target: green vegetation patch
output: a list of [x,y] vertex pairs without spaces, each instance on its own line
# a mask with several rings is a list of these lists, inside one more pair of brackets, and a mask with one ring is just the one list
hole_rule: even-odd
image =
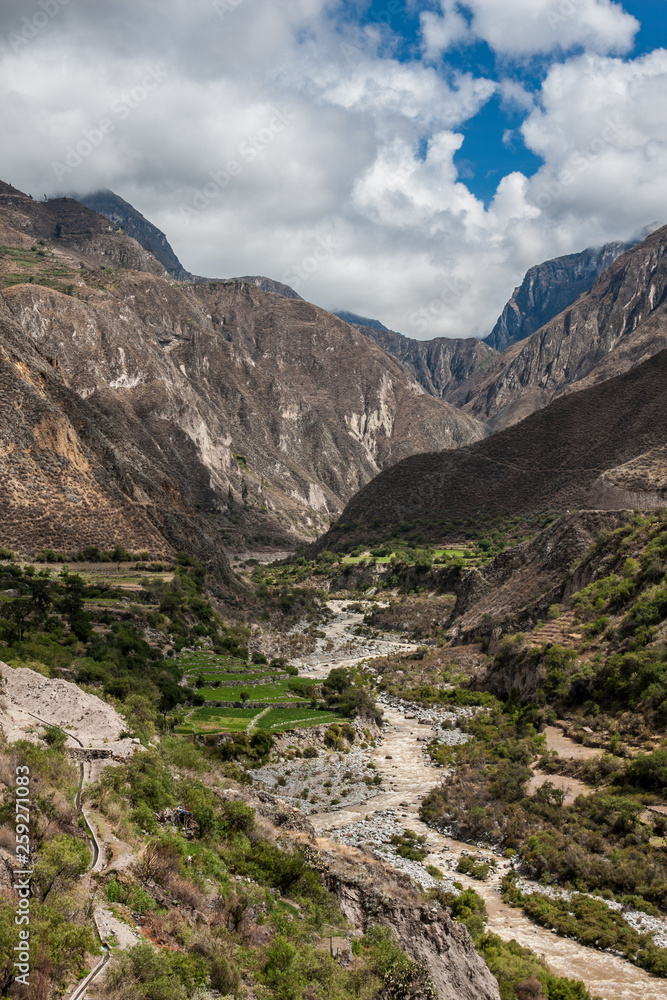
[[305,708],[285,709],[274,708],[260,718],[257,723],[257,727],[268,732],[280,732],[285,730],[303,728],[340,722],[342,718],[339,714],[328,711],[319,711]]
[[574,893],[564,898],[554,898],[540,893],[524,894],[517,887],[515,878],[511,873],[503,879],[503,897],[505,901],[520,907],[533,920],[542,926],[556,929],[559,934],[579,941],[584,945],[606,951],[620,952],[632,962],[659,976],[667,976],[667,949],[657,947],[653,942],[652,935],[639,933],[626,921],[621,913],[609,908],[602,900],[578,893]]
[[174,731],[180,733],[198,733],[202,734],[227,731],[234,732],[241,732],[245,730],[251,721],[257,714],[257,709],[253,708],[198,708],[191,712],[185,721],[175,726]]

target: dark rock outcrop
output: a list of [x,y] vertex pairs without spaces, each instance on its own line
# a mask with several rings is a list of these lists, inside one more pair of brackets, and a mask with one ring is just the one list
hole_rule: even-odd
[[600,247],[588,248],[580,252],[556,258],[530,268],[508,302],[490,334],[483,340],[500,353],[513,344],[525,339],[573,303],[582,294],[590,290],[596,279],[623,253],[632,247],[634,243],[613,242]]
[[164,233],[149,221],[129,203],[107,188],[93,193],[81,196],[75,196],[82,204],[108,219],[116,226],[120,227],[146,250],[153,254],[169,273],[178,277],[191,277],[182,265]]
[[476,952],[468,931],[436,903],[424,900],[408,887],[399,885],[400,876],[396,876],[397,885],[386,887],[367,876],[330,870],[323,873],[326,886],[335,894],[342,913],[358,928],[364,930],[375,924],[391,928],[399,943],[410,958],[426,966],[441,1000],[499,1000],[498,984],[483,961]]

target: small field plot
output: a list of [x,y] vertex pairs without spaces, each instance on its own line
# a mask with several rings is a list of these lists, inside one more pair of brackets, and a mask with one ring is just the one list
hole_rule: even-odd
[[[207,679],[223,679],[224,675],[231,674],[233,679],[240,674],[261,676],[267,673],[268,667],[255,665],[236,657],[218,655],[205,651],[198,651],[181,654],[178,658],[178,663],[183,669],[186,675],[202,673]],[[278,671],[273,670],[268,672],[275,673]]]
[[246,709],[204,707],[193,710],[185,722],[175,727],[174,732],[185,734],[202,734],[222,732],[242,732],[247,729],[251,721],[259,712],[256,708]]
[[242,701],[241,694],[244,693],[248,696],[248,700],[254,702],[266,702],[287,701],[302,702],[306,699],[288,690],[288,682],[277,682],[273,683],[253,685],[249,684],[243,685],[212,687],[204,687],[198,690],[198,694],[202,696],[207,701]]
[[342,721],[342,717],[334,712],[312,710],[307,708],[282,709],[274,708],[257,719],[256,728],[272,732],[279,732],[289,729],[295,729],[333,723]]

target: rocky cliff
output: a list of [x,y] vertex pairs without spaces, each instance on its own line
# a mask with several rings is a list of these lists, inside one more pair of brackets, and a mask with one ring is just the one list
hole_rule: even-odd
[[149,221],[129,203],[107,188],[87,195],[76,195],[77,200],[95,212],[107,218],[116,226],[121,228],[145,249],[152,253],[170,274],[184,278],[191,277],[179,260],[164,233]]
[[490,422],[495,429],[506,427],[547,404],[559,395],[581,389],[628,370],[667,346],[667,227],[662,227],[637,246],[622,254],[598,279],[589,292],[527,339],[507,349],[499,360],[501,366],[471,388],[463,407],[465,411]]
[[427,341],[418,341],[389,330],[366,326],[358,326],[360,330],[401,362],[429,394],[457,405],[461,397],[466,398],[473,384],[494,366],[497,352],[483,342],[474,338],[461,339],[437,338]]
[[635,243],[613,242],[600,247],[588,248],[580,252],[556,258],[530,268],[506,305],[493,330],[483,341],[500,353],[513,344],[525,339],[574,302],[582,294],[588,292],[601,273]]
[[48,547],[65,552],[96,544],[110,549],[118,543],[133,551],[147,551],[155,558],[185,549],[201,558],[217,579],[231,586],[234,580],[217,530],[193,508],[177,471],[159,451],[140,448],[141,440],[118,411],[110,419],[69,387],[57,359],[42,352],[14,319],[5,301],[0,299],[0,526],[0,544],[26,554]]
[[386,870],[375,864],[372,871],[367,871],[364,866],[357,866],[355,872],[338,864],[323,873],[325,884],[335,895],[342,913],[358,928],[365,931],[373,924],[390,927],[408,956],[427,968],[440,1000],[499,1000],[498,983],[476,951],[468,932],[435,902],[429,902],[420,897],[406,879],[404,885],[396,874],[389,878]]
[[590,289],[601,273],[635,243],[615,242],[550,260],[530,268],[506,305],[491,334],[482,341],[475,338],[458,339],[436,338],[426,341],[419,341],[387,329],[383,324],[346,312],[336,314],[354,325],[401,361],[429,393],[460,406],[474,395],[478,384],[503,369],[503,362],[497,355],[508,347],[527,338]]
[[496,631],[522,631],[533,627],[541,617],[545,617],[549,606],[560,601],[563,581],[575,562],[585,556],[601,531],[612,531],[632,518],[632,512],[589,510],[564,514],[549,525],[533,539],[514,546],[499,554],[485,566],[463,572],[458,588],[456,605],[452,613],[453,626],[450,637],[465,641],[476,635],[491,635]]
[[[6,188],[0,195],[0,284],[6,324],[24,347],[56,369],[59,383],[84,404],[94,426],[115,427],[136,475],[156,466],[165,471],[156,478],[174,483],[185,509],[209,518],[224,535],[238,511],[252,516],[256,531],[270,537],[302,537],[322,529],[352,495],[382,469],[418,450],[461,446],[487,433],[479,422],[427,394],[398,362],[346,323],[308,303],[258,289],[254,283],[235,281],[181,286],[166,278],[162,265],[125,234],[70,198],[42,204]],[[23,431],[16,425],[13,440]]]

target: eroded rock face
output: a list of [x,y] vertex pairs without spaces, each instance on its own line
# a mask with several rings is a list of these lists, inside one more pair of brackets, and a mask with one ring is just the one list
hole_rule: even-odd
[[638,245],[624,253],[600,275],[590,291],[525,340],[510,347],[503,353],[501,371],[494,370],[474,387],[464,407],[467,412],[489,421],[495,429],[501,429],[522,419],[564,393],[581,389],[624,372],[667,347],[667,227],[662,227]]
[[[458,447],[485,436],[486,428],[475,419],[428,395],[399,363],[349,325],[309,303],[257,288],[255,279],[181,286],[166,278],[163,267],[137,243],[72,198],[39,204],[7,186],[0,189],[0,226],[5,244],[33,252],[36,268],[43,262],[67,276],[69,294],[35,281],[8,285],[3,292],[5,332],[12,326],[21,349],[32,353],[29,369],[48,363],[58,385],[80,399],[80,423],[113,429],[124,455],[125,473],[134,499],[147,506],[153,491],[166,481],[185,509],[208,518],[214,535],[235,510],[251,511],[257,523],[285,539],[313,536],[341,511],[346,501],[378,472],[414,452]],[[39,451],[67,453],[67,463],[81,474],[88,457],[77,456],[72,432],[54,411],[52,418],[36,416],[29,428]],[[43,250],[27,246],[38,233],[48,234]],[[9,438],[20,433],[20,407]],[[152,489],[138,483],[149,468]],[[33,486],[30,495],[39,503],[42,493]],[[49,394],[38,406],[50,410]]]
[[388,352],[400,360],[427,392],[434,397],[444,399],[457,405],[462,392],[465,397],[470,391],[469,387],[495,365],[498,354],[491,346],[475,338],[456,339],[441,337],[426,341],[418,341],[392,331],[375,327],[359,326],[360,331],[372,339]]
[[591,500],[598,506],[606,508],[622,505],[633,508],[646,510],[667,505],[667,447],[663,446],[651,450],[626,463],[602,473],[593,485],[591,492]]
[[177,474],[186,501],[196,509],[218,512],[226,509],[230,489],[238,504],[244,500],[293,519],[297,527],[324,526],[350,496],[381,469],[418,450],[455,447],[484,436],[482,425],[425,394],[396,363],[348,325],[309,304],[262,292],[252,285],[201,285],[184,292],[151,275],[132,273],[115,277],[113,289],[105,286],[68,297],[39,286],[14,285],[3,293],[14,318],[44,354],[56,359],[66,385],[109,420],[123,423],[140,451],[161,456]]
[[441,1000],[499,1000],[498,984],[486,965],[476,952],[468,931],[452,919],[447,912],[434,903],[423,901],[415,892],[396,884],[392,889],[379,887],[366,877],[329,871],[324,873],[325,885],[335,894],[342,912],[357,927],[364,930],[375,924],[391,928],[399,943],[411,959],[425,964]]
[[66,552],[96,544],[108,549],[120,544],[133,551],[147,551],[156,557],[168,556],[184,548],[203,559],[217,578],[230,585],[234,580],[217,531],[187,502],[174,469],[156,449],[141,448],[141,439],[118,411],[110,418],[68,388],[56,359],[48,360],[12,316],[4,299],[0,301],[0,543],[23,554],[49,548]]
[[548,261],[530,268],[508,302],[489,336],[483,341],[496,350],[502,352],[508,347],[528,337],[573,303],[582,294],[589,291],[596,279],[623,253],[635,244],[613,242],[600,247],[588,248],[581,252],[567,255]]
[[458,639],[469,638],[474,634],[492,635],[494,629],[517,631],[532,627],[551,604],[559,602],[563,591],[563,580],[575,561],[586,554],[602,530],[613,531],[634,516],[628,511],[608,511],[592,510],[565,514],[548,526],[533,539],[510,548],[499,554],[485,566],[463,572],[452,619],[456,623],[451,635]]

